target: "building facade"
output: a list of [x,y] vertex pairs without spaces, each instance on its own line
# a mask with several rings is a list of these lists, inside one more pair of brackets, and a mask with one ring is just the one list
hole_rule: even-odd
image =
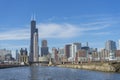
[[41,56],[46,56],[50,53],[49,52],[47,45],[47,40],[42,40],[41,45],[42,43],[41,48]]
[[21,48],[19,55],[19,63],[22,64],[20,63],[27,64],[28,62],[28,53],[27,49],[23,49]]
[[73,43],[71,46],[71,52],[70,57],[73,58],[74,61],[76,56],[77,51],[81,49],[81,43]]
[[1,49],[0,50],[0,62],[3,62],[7,60],[11,60],[12,58],[11,50]]
[[117,61],[120,61],[120,50],[116,50],[116,52],[115,56]]
[[64,56],[68,58],[70,57],[70,54],[71,44],[67,44],[66,46],[65,44],[64,52]]
[[105,49],[101,49],[99,53],[100,60],[103,61],[108,61],[109,59],[110,52],[109,51]]
[[16,60],[18,63],[19,59],[19,53],[17,49],[16,51]]
[[82,50],[78,50],[76,54],[76,61],[78,62],[82,62],[80,61],[85,62],[87,61],[87,53],[86,55],[87,51],[83,49]]
[[109,51],[110,52],[112,52],[116,50],[117,49],[116,46],[116,42],[111,40],[107,40],[109,41],[106,41],[105,45],[105,49]]
[[53,62],[56,62],[54,63],[58,62],[58,58],[59,58],[58,54],[58,50],[54,47],[52,49],[52,54]]

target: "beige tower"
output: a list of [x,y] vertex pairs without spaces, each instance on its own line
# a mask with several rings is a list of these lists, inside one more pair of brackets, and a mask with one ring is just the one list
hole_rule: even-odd
[[33,51],[34,55],[33,53],[33,60],[34,62],[38,61],[39,52],[38,41],[38,33],[36,31],[34,34],[34,40]]

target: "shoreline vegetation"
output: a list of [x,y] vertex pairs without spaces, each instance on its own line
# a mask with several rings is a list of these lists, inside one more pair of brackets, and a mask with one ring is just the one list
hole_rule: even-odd
[[69,68],[80,69],[91,70],[96,71],[109,72],[119,72],[120,74],[120,62],[104,62],[100,63],[90,63],[76,64],[66,64],[56,65],[59,67]]

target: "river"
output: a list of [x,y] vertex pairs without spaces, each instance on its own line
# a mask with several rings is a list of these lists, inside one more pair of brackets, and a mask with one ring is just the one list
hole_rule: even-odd
[[18,67],[14,68],[0,69],[0,80],[120,80],[120,73],[108,73],[95,71],[85,70],[77,69],[65,68],[53,67],[37,66],[38,67],[33,66],[31,67]]

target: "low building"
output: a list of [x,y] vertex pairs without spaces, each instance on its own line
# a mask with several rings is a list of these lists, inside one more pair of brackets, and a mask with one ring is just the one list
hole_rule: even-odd
[[19,63],[22,64],[20,63],[24,64],[22,63],[28,64],[28,53],[26,48],[25,50],[21,48],[19,56]]

